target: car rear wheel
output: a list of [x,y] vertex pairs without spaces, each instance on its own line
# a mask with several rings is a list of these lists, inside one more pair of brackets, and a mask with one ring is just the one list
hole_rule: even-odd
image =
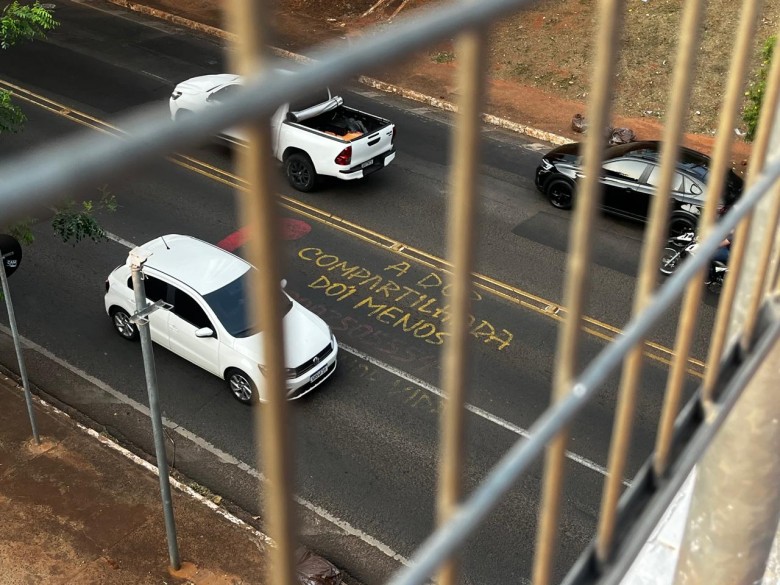
[[313,190],[315,186],[317,177],[314,167],[309,157],[304,154],[296,153],[290,155],[285,162],[285,171],[289,184],[297,190],[304,192],[309,192]]
[[230,369],[225,376],[231,393],[236,400],[245,404],[252,404],[258,402],[258,394],[254,384],[247,374],[240,370],[236,369]]
[[116,307],[112,309],[110,314],[116,331],[122,337],[130,341],[136,341],[139,337],[139,332],[135,324],[131,321],[128,313],[122,309]]
[[572,207],[573,197],[573,189],[571,184],[564,180],[554,180],[549,183],[546,190],[550,203],[555,207],[559,209],[569,209]]
[[677,246],[682,247],[688,244],[685,242],[676,240],[677,237],[688,232],[695,232],[697,225],[697,217],[688,212],[679,210],[672,213],[669,225],[669,237],[673,244]]

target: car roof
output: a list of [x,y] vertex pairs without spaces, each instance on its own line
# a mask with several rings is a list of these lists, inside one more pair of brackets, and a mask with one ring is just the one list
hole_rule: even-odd
[[140,246],[143,250],[152,253],[144,265],[154,270],[168,275],[185,284],[200,294],[205,295],[218,289],[235,280],[247,272],[252,267],[249,263],[235,255],[221,248],[190,236],[174,234],[169,234],[157,238]]

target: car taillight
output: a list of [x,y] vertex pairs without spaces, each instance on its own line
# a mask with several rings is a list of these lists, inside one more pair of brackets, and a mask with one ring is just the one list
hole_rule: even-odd
[[397,131],[397,127],[394,126],[393,128],[391,142],[393,144],[396,137]]
[[351,163],[352,151],[352,147],[353,146],[349,145],[341,151],[341,152],[335,159],[335,163],[338,165],[348,165]]
[[182,92],[180,91],[174,91],[171,96],[171,99],[175,100],[182,95]]
[[107,279],[106,278],[105,285],[105,289],[106,293],[108,293],[110,288],[109,280]]

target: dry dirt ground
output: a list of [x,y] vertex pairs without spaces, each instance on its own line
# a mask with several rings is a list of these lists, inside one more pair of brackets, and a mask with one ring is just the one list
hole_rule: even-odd
[[[582,138],[571,130],[572,115],[586,112],[594,35],[596,31],[595,0],[544,0],[501,22],[490,31],[489,88],[487,110],[493,114],[574,139]],[[670,84],[683,0],[627,0],[615,89],[613,126],[630,127],[639,139],[659,138]],[[279,0],[276,21],[280,44],[293,51],[328,40],[347,42],[366,33],[371,25],[387,26],[420,10],[434,9],[444,3],[430,0]],[[733,0],[710,0],[706,5],[687,127],[686,145],[711,153],[741,9],[743,3]],[[365,73],[454,103],[457,98],[454,76],[457,58],[454,42],[445,42],[390,69]],[[761,47],[768,36],[777,32],[780,15],[780,2],[766,1],[755,35],[751,77],[757,69]],[[750,148],[735,133],[732,161],[737,170],[744,171]],[[740,118],[734,129],[744,130]],[[366,14],[377,3],[375,11]]]

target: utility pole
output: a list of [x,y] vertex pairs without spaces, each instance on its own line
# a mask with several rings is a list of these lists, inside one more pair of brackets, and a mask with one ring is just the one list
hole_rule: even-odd
[[150,253],[140,248],[135,248],[128,253],[137,312],[130,318],[139,330],[149,401],[150,415],[153,431],[156,456],[170,562],[171,569],[178,571],[181,566],[177,541],[175,521],[173,511],[168,468],[164,439],[162,419],[159,405],[156,373],[149,322],[149,315],[156,310],[162,308],[172,308],[161,300],[148,306],[142,275],[142,268]]

